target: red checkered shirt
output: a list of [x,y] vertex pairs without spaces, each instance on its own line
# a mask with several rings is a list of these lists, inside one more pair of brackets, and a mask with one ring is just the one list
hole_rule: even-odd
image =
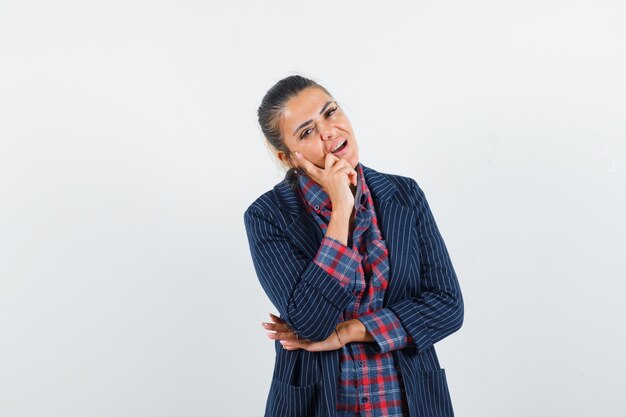
[[[355,297],[342,314],[342,320],[359,319],[376,341],[370,343],[352,342],[343,347],[340,353],[340,374],[338,384],[337,417],[373,417],[408,416],[406,397],[399,366],[395,361],[391,352],[404,347],[413,342],[396,316],[389,308],[381,308],[388,282],[388,251],[380,232],[372,198],[364,178],[361,163],[356,166],[358,177],[355,204],[355,228],[347,246],[332,238],[324,237],[314,261],[338,281],[345,288],[354,293]],[[299,191],[308,210],[325,234],[332,212],[332,204],[327,194],[318,184],[300,171],[298,177]]]

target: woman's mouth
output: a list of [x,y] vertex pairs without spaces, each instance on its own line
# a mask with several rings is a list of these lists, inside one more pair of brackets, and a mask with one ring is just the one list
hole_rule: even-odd
[[336,146],[335,147],[335,148],[331,150],[331,153],[335,154],[339,153],[345,149],[347,145],[347,139],[344,139],[343,141]]

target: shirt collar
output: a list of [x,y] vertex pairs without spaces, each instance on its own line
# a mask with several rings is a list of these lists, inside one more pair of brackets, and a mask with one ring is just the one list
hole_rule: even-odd
[[[310,178],[299,170],[298,173],[298,182],[300,190],[304,199],[311,208],[318,212],[324,209],[331,209],[332,207],[331,201],[328,195],[319,184]],[[359,162],[355,168],[357,172],[357,183],[355,199],[355,206],[357,210],[366,203],[369,192],[369,189],[366,184],[361,163]]]

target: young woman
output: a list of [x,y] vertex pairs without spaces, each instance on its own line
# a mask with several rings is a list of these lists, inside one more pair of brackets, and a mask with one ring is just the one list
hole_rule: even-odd
[[258,118],[263,133],[279,159],[288,170],[284,180],[253,202],[243,215],[254,266],[261,284],[281,317],[271,315],[271,323],[262,323],[276,347],[276,363],[264,416],[296,417],[301,416],[452,416],[453,412],[444,369],[440,366],[433,344],[462,327],[464,307],[458,281],[448,253],[422,190],[412,178],[378,172],[360,163],[356,138],[348,118],[328,91],[313,81],[300,76],[291,76],[277,82],[266,94],[258,110]]

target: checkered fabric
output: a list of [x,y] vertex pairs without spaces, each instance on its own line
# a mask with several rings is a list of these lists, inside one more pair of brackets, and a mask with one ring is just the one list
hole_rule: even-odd
[[[399,366],[395,361],[391,352],[409,345],[413,342],[391,309],[382,307],[386,288],[388,284],[389,254],[379,228],[371,194],[364,179],[361,163],[356,166],[358,177],[355,199],[355,226],[347,246],[332,238],[324,237],[314,261],[332,276],[345,288],[355,295],[354,301],[349,304],[342,314],[341,320],[359,319],[376,341],[371,343],[351,342],[341,349],[337,407],[337,417],[375,417],[408,416],[406,397]],[[332,204],[328,195],[316,182],[300,172],[298,176],[299,191],[307,209],[325,234],[332,212]]]

